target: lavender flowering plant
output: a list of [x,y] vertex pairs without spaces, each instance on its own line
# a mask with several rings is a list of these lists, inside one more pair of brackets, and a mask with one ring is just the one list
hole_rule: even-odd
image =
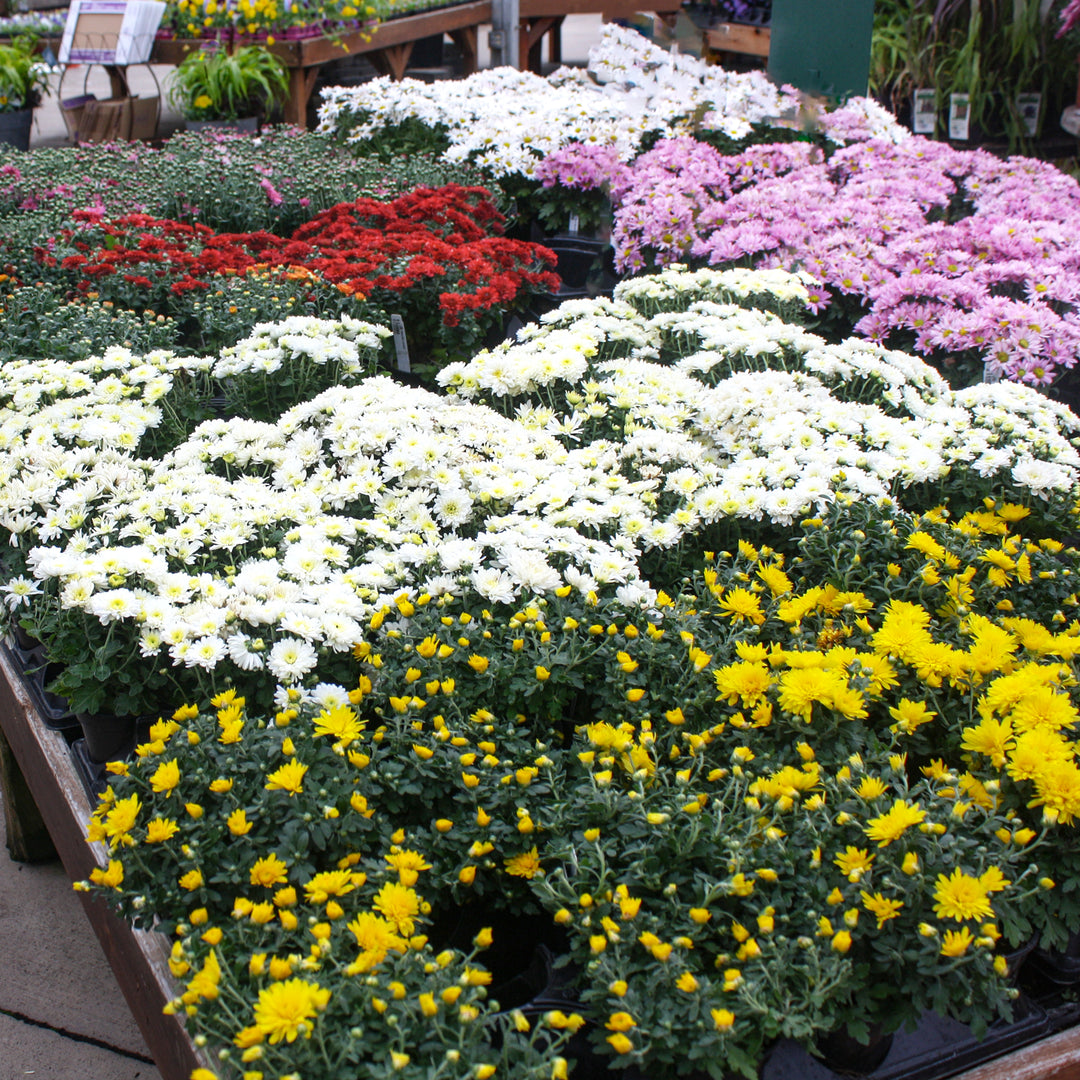
[[[613,169],[609,182],[614,209],[614,238],[619,268],[634,271],[680,262],[721,267],[738,265],[804,270],[817,279],[810,303],[826,335],[837,340],[853,331],[873,341],[918,352],[960,385],[998,376],[1044,387],[1074,365],[1079,348],[1078,259],[1069,239],[1080,223],[1080,186],[1052,166],[1020,157],[1001,160],[983,151],[961,151],[924,139],[862,139],[829,154],[811,143],[756,146],[729,156],[686,136],[663,140],[628,167]],[[860,127],[859,116],[850,109],[838,125],[849,136]],[[561,168],[571,170],[574,151],[566,150]]]

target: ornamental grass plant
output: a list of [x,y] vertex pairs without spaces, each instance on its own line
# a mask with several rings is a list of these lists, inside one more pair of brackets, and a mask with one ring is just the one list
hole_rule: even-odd
[[234,50],[196,50],[188,54],[175,70],[169,91],[170,99],[188,120],[231,121],[253,116],[257,117],[268,116],[288,99],[289,75],[285,64],[265,48],[247,44]]
[[0,44],[0,113],[34,108],[48,91],[49,67],[37,57],[35,49],[36,38],[30,34],[21,34],[7,43]]

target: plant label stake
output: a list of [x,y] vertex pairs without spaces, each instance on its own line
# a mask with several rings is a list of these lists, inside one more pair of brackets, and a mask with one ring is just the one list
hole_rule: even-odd
[[933,135],[936,127],[936,91],[932,88],[926,89],[915,89],[914,94],[912,117],[912,129],[915,134]]
[[572,234],[577,234],[580,230],[580,219],[578,213],[572,213],[569,218],[569,226],[568,231]]
[[390,319],[397,359],[398,370],[404,372],[411,372],[411,367],[403,318],[397,314],[393,314]]
[[950,98],[949,125],[949,139],[956,141],[967,141],[969,137],[970,115],[970,95],[965,93],[951,93]]
[[1027,135],[1033,138],[1037,136],[1041,109],[1042,94],[1037,92],[1018,94],[1016,98],[1016,108],[1023,124]]

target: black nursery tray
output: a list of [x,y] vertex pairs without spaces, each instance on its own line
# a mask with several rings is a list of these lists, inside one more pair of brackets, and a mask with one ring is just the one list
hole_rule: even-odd
[[93,761],[90,757],[84,739],[77,739],[71,744],[70,751],[76,771],[90,802],[91,806],[96,806],[100,795],[104,793],[108,784],[108,775],[105,765]]
[[45,687],[52,677],[43,647],[24,649],[8,637],[1,645],[16,667],[43,722],[52,730],[67,731],[77,728],[78,724],[65,699],[47,691]]
[[[867,1075],[868,1080],[941,1080],[999,1057],[1049,1035],[1055,1027],[1045,1008],[1022,994],[1014,1006],[1016,1018],[1012,1023],[1000,1022],[991,1026],[982,1041],[976,1040],[970,1028],[958,1022],[927,1013],[914,1031],[901,1031],[896,1034],[888,1054],[881,1065]],[[838,1080],[853,1074],[835,1072],[789,1039],[777,1044],[761,1071],[761,1080]]]

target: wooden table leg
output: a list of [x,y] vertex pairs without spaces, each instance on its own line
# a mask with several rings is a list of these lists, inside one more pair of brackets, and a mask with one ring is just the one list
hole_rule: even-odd
[[285,122],[297,126],[303,129],[307,129],[307,107],[320,69],[316,66],[307,68],[289,68],[289,98],[285,105]]
[[57,859],[57,853],[44,822],[17,762],[9,742],[2,729],[0,729],[0,794],[3,804],[3,813],[6,829],[6,844],[12,859],[18,862],[39,862]]
[[383,75],[388,75],[397,82],[403,78],[411,56],[414,42],[410,41],[376,50],[368,54],[370,60],[374,67]]
[[449,31],[450,37],[460,49],[462,54],[463,74],[468,75],[475,74],[478,70],[478,27],[472,26]]
[[563,16],[547,16],[521,22],[519,42],[519,62],[524,64],[524,70],[528,70],[541,75],[542,61],[542,41],[544,36],[561,24]]
[[565,18],[560,15],[547,34],[548,42],[549,61],[554,65],[558,66],[562,64],[561,47],[561,29]]

